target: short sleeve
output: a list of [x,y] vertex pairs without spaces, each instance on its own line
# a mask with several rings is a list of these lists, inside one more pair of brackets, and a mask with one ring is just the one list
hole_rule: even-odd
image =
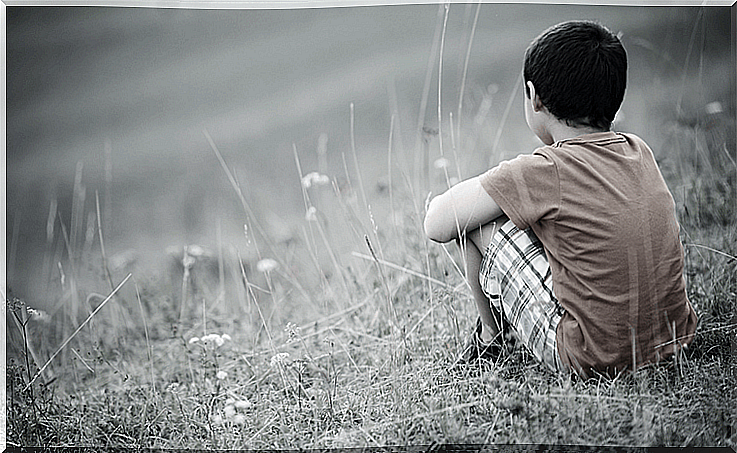
[[558,173],[556,165],[552,158],[538,151],[531,155],[521,155],[511,160],[505,161],[481,175],[480,180],[482,186],[518,228],[524,229],[541,220],[551,220],[555,218],[558,212],[560,203],[560,186]]

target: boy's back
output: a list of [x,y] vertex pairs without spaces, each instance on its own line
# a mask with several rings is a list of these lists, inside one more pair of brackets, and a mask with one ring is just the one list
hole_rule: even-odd
[[532,132],[547,146],[502,164],[480,176],[463,181],[431,201],[424,223],[429,238],[441,242],[457,239],[463,241],[467,271],[479,275],[468,280],[480,315],[476,330],[469,340],[469,358],[496,355],[503,331],[512,329],[531,352],[554,371],[569,367],[586,376],[593,370],[613,374],[624,368],[663,360],[693,339],[697,318],[686,296],[683,274],[683,254],[673,200],[647,145],[637,136],[610,131],[626,90],[627,54],[618,37],[598,23],[570,20],[547,29],[532,42],[525,53],[523,69],[525,119]]
[[557,331],[557,343],[562,363],[585,373],[589,368],[613,372],[632,365],[633,341],[635,346],[637,363],[656,362],[667,352],[673,352],[673,332],[690,337],[696,329],[696,316],[687,300],[682,272],[683,254],[674,213],[674,203],[647,145],[635,135],[610,132],[601,132],[564,140],[504,163],[481,176],[481,183],[512,221],[521,229],[530,227],[544,245],[552,271],[554,292],[565,312]]

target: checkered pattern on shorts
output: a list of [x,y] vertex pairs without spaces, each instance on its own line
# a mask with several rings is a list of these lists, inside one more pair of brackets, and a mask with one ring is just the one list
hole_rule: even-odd
[[491,302],[513,328],[516,338],[529,349],[536,358],[555,371],[563,370],[557,350],[556,332],[558,324],[564,312],[552,290],[552,277],[549,264],[542,244],[531,229],[521,230],[510,221],[506,221],[495,234],[483,257],[479,275],[481,286]]

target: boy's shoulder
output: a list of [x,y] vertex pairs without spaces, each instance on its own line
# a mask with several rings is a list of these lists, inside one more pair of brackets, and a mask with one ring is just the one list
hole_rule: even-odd
[[549,158],[555,161],[568,158],[578,159],[595,159],[616,156],[640,157],[645,156],[652,156],[652,151],[646,142],[636,134],[624,132],[607,131],[583,135],[558,141],[550,145],[545,145],[534,150],[532,154]]
[[636,146],[641,144],[645,145],[645,143],[641,138],[634,134],[630,133],[615,131],[604,131],[581,135],[566,139],[560,140],[550,145],[544,146],[537,149],[567,149],[579,147],[600,147],[618,144]]

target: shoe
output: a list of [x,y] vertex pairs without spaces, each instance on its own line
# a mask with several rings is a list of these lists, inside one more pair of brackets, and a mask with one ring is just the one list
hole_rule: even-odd
[[482,329],[482,323],[480,317],[476,320],[476,325],[456,363],[463,364],[470,364],[482,360],[496,361],[504,350],[504,346],[499,341],[501,335],[497,335],[490,343],[486,343],[481,340],[480,336]]

